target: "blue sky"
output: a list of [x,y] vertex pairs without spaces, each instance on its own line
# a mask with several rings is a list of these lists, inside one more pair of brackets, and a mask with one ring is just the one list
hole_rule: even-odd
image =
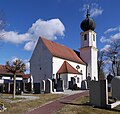
[[81,33],[80,25],[81,21],[85,18],[85,14],[86,10],[85,9],[87,4],[90,4],[90,9],[92,18],[94,19],[97,25],[95,31],[97,34],[97,45],[99,50],[109,48],[108,41],[109,40],[113,38],[120,38],[120,0],[0,0],[0,9],[4,12],[7,25],[4,30],[2,30],[0,34],[5,34],[4,38],[0,42],[2,45],[0,48],[0,64],[5,64],[5,62],[12,59],[19,58],[26,62],[30,59],[35,44],[37,40],[40,35],[44,36],[48,39],[50,39],[61,44],[77,50],[80,46],[80,31]]

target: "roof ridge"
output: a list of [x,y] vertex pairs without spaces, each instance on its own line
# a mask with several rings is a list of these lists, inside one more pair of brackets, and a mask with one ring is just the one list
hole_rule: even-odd
[[82,64],[86,65],[86,63],[79,57],[78,56],[74,51],[74,50],[70,48],[60,44],[47,39],[42,37],[40,37],[44,44],[53,56],[57,57],[71,61]]

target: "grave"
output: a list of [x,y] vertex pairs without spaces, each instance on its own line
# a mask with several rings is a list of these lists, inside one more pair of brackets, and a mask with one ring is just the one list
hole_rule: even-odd
[[112,86],[112,97],[118,99],[116,100],[120,100],[120,90],[119,92],[120,84],[120,76],[117,76],[113,78],[111,82]]
[[81,89],[83,90],[87,90],[87,81],[85,80],[84,79],[81,83]]
[[45,80],[42,80],[41,83],[41,93],[44,93],[45,91]]
[[[107,80],[100,80],[98,81],[91,81],[90,84],[90,104],[98,107],[104,108],[108,108],[110,109],[115,107],[119,105],[120,105],[120,101],[114,102],[110,104],[108,104],[108,89]],[[115,77],[112,81],[112,98],[116,98],[119,99],[120,97],[120,91],[119,93],[118,89],[120,86],[120,77],[118,78],[119,77]]]
[[48,79],[45,81],[45,93],[52,93],[53,92],[52,89],[52,80]]
[[40,92],[40,83],[34,83],[34,92],[35,94],[39,94]]
[[107,86],[108,88],[107,84],[107,80],[100,80],[98,81],[90,81],[90,104],[93,105],[98,106],[96,107],[101,107],[105,108],[107,106],[108,102],[108,90]]
[[64,90],[64,81],[60,79],[57,80],[57,85],[56,92],[63,92]]

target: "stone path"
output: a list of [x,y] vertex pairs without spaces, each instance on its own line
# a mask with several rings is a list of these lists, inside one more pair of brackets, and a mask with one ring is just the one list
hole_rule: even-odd
[[37,108],[38,109],[35,109],[31,111],[27,112],[27,114],[52,114],[59,110],[60,109],[65,106],[65,104],[72,102],[74,100],[78,99],[80,97],[84,96],[88,96],[89,94],[89,92],[88,91],[84,91],[79,93],[78,93],[64,97],[65,98],[61,98],[55,101],[49,103]]

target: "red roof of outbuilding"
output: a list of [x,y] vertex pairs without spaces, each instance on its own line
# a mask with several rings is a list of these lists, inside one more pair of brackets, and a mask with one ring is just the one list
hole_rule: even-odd
[[[4,65],[0,65],[0,75],[11,76],[13,76],[13,73],[9,72]],[[22,72],[21,73],[17,73],[16,76],[21,77],[25,74]]]
[[68,60],[82,64],[86,65],[84,64],[87,64],[80,58],[78,56],[73,50],[67,47],[54,42],[41,37],[40,37],[45,45],[51,53],[53,56],[62,58]]
[[26,74],[24,75],[23,76],[24,79],[29,79],[30,78],[30,74]]
[[70,65],[67,61],[64,61],[64,62],[58,71],[57,74],[62,74],[67,73],[76,74],[80,74],[77,70]]

